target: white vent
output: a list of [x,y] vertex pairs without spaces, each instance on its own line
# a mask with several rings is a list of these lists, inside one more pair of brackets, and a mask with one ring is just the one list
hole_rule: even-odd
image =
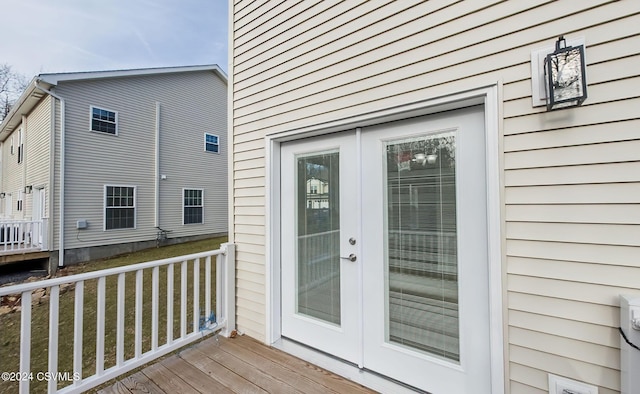
[[640,374],[637,373],[640,371],[640,350],[635,347],[640,347],[640,297],[633,297],[620,295],[620,327],[622,331],[620,340],[621,356],[621,394],[629,394],[638,393],[640,389]]
[[555,375],[549,374],[549,394],[598,394],[598,388],[595,386],[561,377]]

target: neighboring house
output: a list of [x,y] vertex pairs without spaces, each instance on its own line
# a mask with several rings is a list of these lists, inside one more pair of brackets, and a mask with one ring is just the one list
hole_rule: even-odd
[[[325,365],[379,388],[378,375],[436,394],[469,393],[550,393],[573,392],[609,394],[621,391],[619,294],[640,295],[640,2],[634,1],[433,1],[259,2],[231,1],[230,120],[231,178],[230,239],[237,247],[237,329],[262,341],[319,361],[319,353],[307,352],[299,343],[336,357]],[[581,106],[547,111],[540,54],[552,52],[561,34],[571,43],[585,43],[588,98]],[[314,167],[329,173],[326,221],[319,223],[307,204]],[[572,380],[558,385],[556,376]]]
[[71,73],[41,74],[34,78],[0,127],[1,159],[0,186],[0,221],[36,221],[45,218],[45,249],[51,251],[51,260],[61,265],[112,255],[155,245],[158,227],[168,231],[167,236],[173,242],[227,233],[227,77],[217,65],[196,66]]

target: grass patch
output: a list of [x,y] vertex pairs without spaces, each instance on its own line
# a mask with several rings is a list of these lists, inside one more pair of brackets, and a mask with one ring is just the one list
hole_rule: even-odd
[[[60,270],[55,276],[64,276],[128,265],[211,250],[218,249],[221,243],[226,242],[226,237],[203,240],[149,249],[115,257],[72,266]],[[31,367],[34,377],[30,384],[32,393],[46,392],[46,382],[35,379],[36,373],[48,371],[49,299],[32,307],[31,348]],[[95,374],[96,356],[97,279],[84,282],[83,331],[83,378]],[[168,331],[173,333],[173,338],[180,337],[181,327],[180,293],[182,276],[181,263],[174,265],[173,297],[174,315],[172,324],[167,325],[167,266],[159,269],[159,307],[158,342],[160,346],[166,343]],[[73,335],[75,287],[70,287],[60,295],[59,308],[58,371],[73,373]],[[0,372],[19,372],[20,336],[20,312],[0,316]],[[108,369],[116,364],[117,296],[117,275],[106,278],[104,368]],[[124,317],[125,337],[124,346],[125,360],[135,356],[135,299],[136,273],[125,274],[125,306]],[[143,270],[142,353],[151,350],[152,269]],[[187,307],[185,313],[187,317],[187,334],[200,328],[193,326],[193,275],[193,261],[187,264]],[[200,263],[200,317],[204,316],[205,294],[204,283],[205,265],[203,259]],[[18,382],[0,381],[0,393],[14,393],[18,391]],[[215,310],[215,257],[212,261],[212,309]],[[71,382],[58,382],[59,389]]]

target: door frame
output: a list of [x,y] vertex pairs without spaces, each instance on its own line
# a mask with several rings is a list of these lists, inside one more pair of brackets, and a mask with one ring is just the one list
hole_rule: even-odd
[[280,144],[284,142],[388,122],[481,104],[483,105],[485,120],[485,142],[487,201],[487,219],[489,278],[489,316],[491,360],[491,385],[494,393],[501,394],[505,392],[505,324],[504,320],[506,303],[503,286],[505,274],[504,244],[502,238],[504,223],[504,191],[502,179],[503,162],[501,153],[502,149],[501,95],[502,83],[498,83],[431,99],[420,101],[311,126],[271,133],[265,135],[265,204],[267,208],[265,214],[265,297],[265,336],[268,344],[273,344],[281,339],[281,318],[280,301],[281,297],[280,244]]

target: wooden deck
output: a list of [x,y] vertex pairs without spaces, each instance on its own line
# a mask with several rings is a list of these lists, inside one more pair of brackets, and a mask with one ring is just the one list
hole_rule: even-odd
[[249,337],[239,336],[235,338],[211,338],[189,347],[132,375],[120,379],[113,385],[98,392],[103,394],[112,393],[126,394],[133,393],[324,393],[376,393],[371,390],[281,351],[267,346]]

